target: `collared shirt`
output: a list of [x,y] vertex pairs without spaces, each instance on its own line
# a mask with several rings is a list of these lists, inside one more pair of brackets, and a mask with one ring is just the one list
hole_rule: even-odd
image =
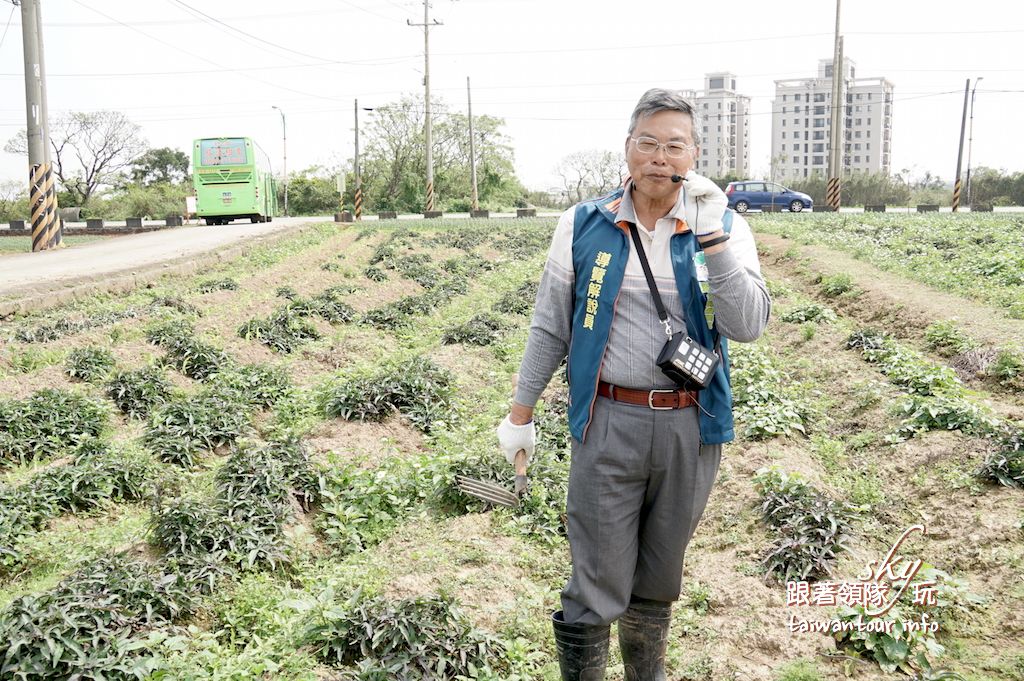
[[[559,364],[566,356],[571,333],[572,300],[575,277],[572,259],[575,208],[570,208],[561,217],[555,230],[537,297],[530,334],[520,371],[516,402],[528,406],[534,405]],[[646,389],[672,386],[672,382],[656,367],[655,360],[667,338],[653,302],[639,258],[630,238],[630,254],[616,306],[601,372],[601,380],[624,387]],[[708,281],[715,306],[716,327],[725,337],[743,342],[755,340],[765,328],[770,310],[770,298],[761,275],[754,240],[749,225],[740,215],[734,215],[730,239],[725,250],[706,257],[706,270],[697,274]],[[656,221],[652,231],[646,226],[639,226],[639,231],[657,286],[667,310],[673,331],[685,330],[683,311],[672,268],[669,241],[676,229],[678,218],[695,225],[696,205],[681,188],[675,205],[668,215]],[[631,195],[627,189],[617,209],[617,219],[635,223],[636,217]]]
[[[668,337],[661,322],[642,267],[639,254],[630,238],[630,251],[612,323],[600,379],[618,386],[636,388],[652,388],[673,387],[673,383],[654,363]],[[636,224],[654,280],[667,312],[673,331],[685,330],[683,310],[671,262],[670,239],[676,230],[677,220],[685,220],[684,191],[680,190],[676,203],[671,211],[652,226],[642,225],[637,218],[630,188],[623,195],[616,214],[616,221]]]

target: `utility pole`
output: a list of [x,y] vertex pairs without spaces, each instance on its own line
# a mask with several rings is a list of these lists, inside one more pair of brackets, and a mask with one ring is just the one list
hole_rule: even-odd
[[355,145],[354,168],[355,183],[354,198],[354,216],[357,221],[361,220],[362,208],[363,201],[359,153],[359,114],[358,99],[356,99],[354,107],[355,127]]
[[967,204],[973,209],[973,202],[971,176],[971,164],[973,133],[973,112],[976,89],[978,84],[984,77],[977,77],[971,90],[970,105],[970,118],[968,136],[968,150],[966,178],[967,192]]
[[[44,130],[44,147],[45,161],[51,169],[52,165],[48,109],[48,95],[46,82],[45,51],[42,27],[41,0],[36,0],[35,4],[38,38],[42,110]],[[60,216],[55,183],[51,194],[54,219],[52,230],[52,246],[61,246],[63,239],[63,221]]]
[[961,182],[961,172],[963,152],[963,146],[965,133],[967,114],[970,85],[970,79],[968,78],[965,85],[964,102],[961,127],[958,150],[958,157],[952,203],[952,211],[957,212],[959,207],[962,183]]
[[23,36],[27,126],[26,130],[30,172],[29,190],[32,228],[32,251],[37,252],[58,246],[62,240],[62,230],[58,215],[53,173],[49,152],[49,137],[46,102],[45,71],[42,52],[42,26],[39,0],[20,0]]
[[844,142],[842,134],[844,107],[842,88],[843,71],[840,29],[840,18],[841,0],[836,0],[836,16],[834,40],[834,56],[832,66],[832,99],[830,141],[829,176],[827,183],[826,202],[832,211],[838,211],[841,203],[842,146]]
[[478,211],[479,209],[475,151],[475,143],[473,127],[473,120],[471,100],[470,79],[467,75],[467,92],[470,152],[470,162],[472,193],[472,211]]
[[281,108],[273,104],[271,108],[278,110],[281,116],[283,137],[283,156],[284,188],[284,212],[285,216],[289,216],[288,199],[288,184],[287,161],[287,145],[286,122],[285,114]]
[[432,143],[432,119],[430,89],[429,51],[429,30],[431,26],[439,26],[444,24],[435,20],[431,22],[429,18],[429,0],[424,0],[424,22],[416,25],[407,19],[407,24],[411,26],[422,26],[424,30],[424,47],[425,67],[424,71],[425,105],[426,183],[426,204],[425,211],[430,212],[435,210]]

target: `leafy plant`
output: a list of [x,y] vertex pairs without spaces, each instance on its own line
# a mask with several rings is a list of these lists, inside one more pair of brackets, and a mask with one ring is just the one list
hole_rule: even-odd
[[137,316],[138,312],[133,308],[129,308],[104,311],[95,313],[87,318],[74,318],[65,316],[48,322],[44,322],[35,327],[24,326],[17,329],[14,334],[14,339],[20,342],[29,343],[43,343],[53,341],[69,335],[74,335],[90,329],[111,324],[123,319]]
[[237,281],[231,278],[223,278],[203,281],[197,287],[197,291],[202,294],[220,290],[237,290],[239,286]]
[[977,473],[979,477],[997,482],[1002,485],[1009,487],[1024,487],[1024,428],[1010,428],[1003,432],[995,444],[995,451],[988,455]]
[[907,388],[911,393],[927,396],[944,394],[953,395],[961,393],[964,387],[952,369],[938,365],[926,359],[919,353],[901,346],[887,338],[878,348],[865,349],[862,354],[865,360],[879,365],[882,372],[886,374],[892,383]]
[[370,325],[381,330],[395,330],[407,326],[411,321],[408,315],[393,304],[388,304],[370,310],[363,314],[361,321],[364,324]]
[[397,412],[403,413],[420,431],[430,432],[434,422],[450,416],[454,402],[454,380],[450,373],[424,357],[418,356],[407,360],[390,362],[373,373],[365,372],[329,384],[320,390],[320,404],[324,414],[329,418],[380,421]]
[[1024,249],[1019,241],[1018,217],[996,214],[971,216],[969,244],[983,246],[978,250],[960,247],[965,243],[964,217],[953,214],[943,216],[878,214],[853,220],[838,214],[821,214],[799,224],[772,215],[759,222],[759,228],[768,233],[785,233],[797,242],[818,244],[844,252],[850,253],[884,270],[894,272],[938,289],[952,292],[969,300],[981,300],[1003,308],[1016,317],[1024,316],[1024,275]]
[[780,280],[770,278],[765,280],[765,283],[768,291],[773,300],[779,298],[788,297],[793,295],[793,289]]
[[912,395],[895,406],[896,413],[903,416],[903,421],[891,441],[898,441],[931,430],[958,430],[967,434],[986,434],[996,427],[997,421],[982,408],[959,396],[930,396]]
[[289,286],[281,286],[276,289],[275,294],[277,296],[283,298],[287,300],[292,300],[298,297],[298,294],[295,289]]
[[830,574],[839,552],[847,550],[852,517],[850,509],[844,504],[833,500],[815,489],[799,475],[785,473],[775,468],[759,470],[754,479],[754,485],[761,499],[761,513],[766,522],[780,535],[762,562],[768,575],[777,577],[781,581],[814,579]]
[[55,389],[42,389],[24,400],[0,401],[0,466],[5,461],[24,461],[41,459],[62,453],[73,448],[87,438],[99,436],[107,426],[108,410],[100,403],[79,393]]
[[478,313],[463,324],[450,327],[441,335],[441,343],[446,344],[462,343],[483,346],[489,345],[500,338],[507,325],[503,320],[489,313]]
[[[859,631],[857,626],[833,633],[838,647],[846,652],[874,660],[882,670],[891,673],[899,671],[923,680],[964,679],[960,675],[934,668],[934,660],[944,654],[945,650],[929,627],[909,627],[906,623],[915,622],[919,624],[925,616],[934,624],[949,628],[957,618],[969,613],[984,601],[982,597],[970,592],[967,583],[927,563],[923,563],[916,576],[917,581],[910,585],[889,611],[883,615],[870,615],[863,606],[842,606],[839,611],[839,621],[891,626],[868,626]],[[915,584],[930,584],[935,596],[935,604],[914,603]],[[891,585],[894,593],[904,586],[905,580],[895,580]],[[879,622],[883,617],[887,622]]]
[[70,352],[65,364],[65,373],[72,378],[77,378],[87,382],[96,382],[101,380],[113,369],[115,362],[113,355],[107,349],[89,346],[74,349]]
[[169,625],[190,610],[194,603],[190,586],[174,576],[162,573],[159,567],[118,555],[96,560],[70,575],[50,591],[17,597],[0,614],[0,676],[13,679],[141,678],[154,668],[155,660],[147,644],[149,631]]
[[221,564],[229,569],[274,569],[288,562],[284,524],[291,514],[287,502],[292,496],[292,486],[298,478],[294,460],[288,469],[278,458],[275,448],[247,445],[236,448],[218,471],[215,480],[216,495],[211,498],[179,497],[162,504],[153,513],[151,524],[151,540],[163,548],[170,557],[184,560],[188,563],[205,562],[214,567]]
[[944,357],[951,357],[968,351],[977,348],[978,344],[970,338],[967,334],[957,327],[954,321],[945,320],[932,323],[925,329],[925,340],[929,348],[937,352]]
[[321,511],[317,519],[317,528],[331,546],[342,553],[358,552],[376,544],[390,534],[398,523],[410,516],[426,495],[426,486],[420,472],[420,465],[399,459],[387,459],[375,469],[369,470],[350,464],[331,467],[325,476],[323,485]]
[[533,309],[539,286],[538,282],[534,280],[528,280],[514,290],[508,291],[497,301],[492,306],[493,311],[504,314],[527,314]]
[[171,399],[174,387],[158,366],[146,366],[139,369],[119,372],[106,384],[107,395],[123,413],[132,418],[143,418],[156,408]]
[[309,301],[301,302],[297,300],[293,303],[297,309],[301,309],[306,314],[314,314],[333,324],[354,321],[356,313],[353,307],[341,300],[341,296],[351,293],[353,289],[345,287],[331,287],[313,297]]
[[155,468],[149,459],[127,452],[111,451],[105,443],[93,439],[84,441],[76,450],[72,462],[59,466],[47,468],[16,487],[0,486],[0,573],[22,562],[23,557],[18,546],[21,539],[42,528],[45,521],[62,514],[88,511],[110,501],[141,501],[155,477]]
[[847,348],[861,348],[863,358],[870,363],[877,364],[879,368],[894,384],[908,389],[912,394],[924,396],[960,396],[963,392],[963,385],[952,369],[934,363],[928,360],[920,353],[902,346],[874,330],[862,330],[851,335],[847,342]]
[[198,339],[195,330],[187,320],[178,318],[162,322],[151,327],[147,332],[147,338],[156,345],[163,347],[167,350],[166,362],[191,378],[202,381],[232,365],[232,360],[226,353]]
[[[496,639],[475,629],[449,596],[425,596],[393,602],[380,597],[367,597],[358,591],[343,604],[327,606],[296,602],[301,610],[308,611],[310,623],[304,635],[307,644],[313,646],[318,658],[332,665],[353,668],[361,681],[381,681],[398,678],[413,681],[455,681],[501,670],[504,646]],[[333,594],[329,594],[321,600],[333,600]]]
[[293,302],[277,310],[267,319],[253,319],[240,326],[237,333],[242,338],[256,340],[277,352],[290,353],[308,341],[317,339],[321,336],[314,326],[303,318],[307,311]]
[[[425,475],[431,486],[430,505],[443,513],[456,514],[480,512],[488,508],[487,503],[461,491],[456,483],[457,475],[504,485],[508,484],[511,469],[502,456],[495,456],[489,437],[493,437],[492,425],[486,429],[486,434],[479,432],[483,425],[478,423],[455,432],[446,431],[437,435],[436,454],[427,465]],[[568,458],[562,442],[562,448],[548,448],[539,444],[530,462],[530,478],[527,493],[521,498],[519,508],[500,515],[506,532],[528,538],[534,542],[550,546],[563,544],[566,535],[565,504],[568,482]]]
[[260,408],[270,408],[287,395],[292,389],[291,377],[283,367],[264,365],[243,365],[218,374],[212,381],[211,385],[223,386],[224,390],[236,392],[241,401]]
[[884,333],[876,329],[870,328],[866,328],[852,332],[846,342],[847,349],[860,349],[864,350],[881,349],[886,341],[887,337]]
[[163,461],[191,467],[199,451],[231,443],[251,430],[252,407],[230,386],[212,386],[193,396],[173,399],[152,413],[144,438],[144,444]]
[[309,511],[313,505],[321,502],[325,484],[322,473],[319,468],[312,460],[308,450],[297,436],[286,436],[269,442],[264,447],[269,456],[281,465],[282,473],[290,488],[292,495],[304,511]]
[[464,277],[471,278],[476,276],[485,271],[490,271],[494,269],[495,264],[488,260],[474,253],[469,253],[468,255],[449,259],[442,263],[441,269],[448,273]]
[[837,317],[832,310],[818,303],[809,303],[797,306],[780,316],[781,321],[797,323],[812,322],[817,322],[828,323],[836,321]]
[[169,308],[188,316],[201,316],[201,312],[198,307],[185,301],[179,296],[163,296],[154,298],[150,305],[151,308]]
[[[392,303],[367,311],[362,318],[362,322],[383,330],[393,330],[409,325],[413,316],[420,316],[428,314],[443,303],[448,302],[453,296],[466,292],[464,280],[452,279],[435,285],[431,289],[421,294],[404,297]],[[457,282],[463,281],[461,285]]]
[[364,276],[372,281],[379,282],[387,281],[388,277],[387,273],[379,267],[370,265],[364,271]]
[[792,435],[796,432],[806,434],[805,424],[811,416],[811,407],[804,397],[787,379],[766,347],[759,345],[745,346],[732,346],[730,356],[731,366],[731,380],[736,418],[745,425],[744,436],[753,439]]
[[1003,385],[1017,389],[1024,389],[1024,353],[1014,348],[1003,348],[998,351],[995,359],[988,369],[988,374],[996,379]]
[[828,297],[835,297],[853,290],[854,288],[852,278],[847,274],[839,274],[822,277],[820,284],[822,294]]

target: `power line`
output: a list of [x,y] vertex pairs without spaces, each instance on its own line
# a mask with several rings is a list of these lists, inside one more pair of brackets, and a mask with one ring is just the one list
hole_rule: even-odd
[[[408,55],[401,57],[396,57],[394,61],[373,63],[369,61],[335,61],[323,63],[309,64],[272,65],[248,67],[226,67],[215,69],[201,69],[151,72],[115,72],[65,73],[47,74],[51,77],[72,78],[123,78],[169,76],[200,75],[216,75],[226,73],[237,73],[249,71],[267,71],[335,65],[341,65],[357,67],[363,66],[367,67],[390,66],[419,58],[420,55]],[[0,77],[20,77],[21,73],[6,72],[0,73]]]
[[[263,115],[262,111],[229,111],[217,113],[163,117],[144,117],[133,119],[139,122],[166,122],[215,119],[225,117],[236,117],[257,118]],[[568,122],[603,121],[620,121],[621,117],[609,118],[581,117],[555,117],[503,116],[495,114],[483,114],[492,118],[500,118],[504,120]],[[923,93],[916,93],[912,96],[893,97],[891,103],[900,104],[910,101],[953,94],[959,94],[959,90],[951,90]],[[333,107],[329,108],[311,109],[292,111],[291,116],[346,112],[348,108]],[[383,105],[369,108],[383,110],[399,108],[415,115],[422,115],[426,112],[423,107],[418,105],[405,106]],[[750,118],[783,113],[780,108],[763,111],[737,113],[736,116]],[[449,111],[441,112],[433,111],[432,115],[445,117],[466,116],[460,111]],[[979,90],[983,93],[1020,93],[1020,90]],[[717,114],[705,114],[704,119],[709,120],[715,118]],[[14,127],[18,125],[13,123],[0,123],[3,127]],[[631,102],[635,100],[608,100],[600,100],[606,102],[612,101]],[[506,104],[511,102],[488,102],[487,104]],[[863,104],[860,106],[872,106],[877,103],[873,102],[868,105]],[[543,105],[545,102],[530,102]],[[878,102],[880,106],[885,102]]]
[[182,0],[168,0],[182,7],[209,20],[205,23],[213,22],[239,34],[247,37],[256,41],[256,46],[261,49],[264,44],[305,58],[314,59],[323,62],[330,62],[331,60],[318,56],[298,51],[271,41],[259,37],[235,27],[223,21],[205,13],[186,3]]
[[0,37],[0,47],[2,47],[14,16],[17,6],[12,1],[12,9],[10,14],[2,37]]
[[354,9],[387,21],[391,23],[394,19],[391,17],[386,16],[370,10],[364,7],[356,5],[348,0],[337,0],[345,5]]
[[952,35],[956,36],[971,35],[996,34],[1017,33],[1024,33],[1024,29],[1017,28],[1015,29],[986,29],[970,31],[948,31],[944,30],[940,31],[852,31],[844,32],[844,35],[857,35],[908,36],[920,35],[924,36],[943,35]]
[[[201,19],[187,19],[155,20],[126,22],[120,23],[116,21],[96,22],[44,22],[45,28],[106,28],[127,25],[134,27],[187,25],[201,23]],[[226,17],[225,20],[238,21],[258,21],[266,19],[294,18],[301,16],[313,16],[348,13],[355,10],[335,9],[323,9],[319,10],[298,11],[267,14],[249,15],[234,17]],[[7,2],[11,0],[1,0]]]
[[154,36],[142,30],[124,23],[115,18],[87,5],[80,0],[72,0],[77,4],[110,20],[118,23],[125,27],[142,34],[151,40],[158,42],[202,61],[206,61],[226,70],[238,73],[244,77],[280,89],[320,99],[337,100],[337,98],[307,92],[291,88],[258,78],[238,69],[233,69],[181,48],[177,45]]
[[398,9],[404,13],[408,13],[407,12],[406,8],[402,7],[392,0],[385,0],[387,3]]

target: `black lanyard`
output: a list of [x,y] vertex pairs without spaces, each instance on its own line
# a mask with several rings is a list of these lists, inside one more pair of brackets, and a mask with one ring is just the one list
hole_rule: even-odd
[[654,279],[650,266],[637,229],[636,225],[631,223],[630,228],[631,235],[635,246],[638,252],[639,259],[641,264],[660,319],[665,328],[666,335],[671,338],[673,333],[668,314],[656,285]]
[[[660,319],[665,328],[666,335],[671,338],[673,333],[668,314],[654,280],[652,272],[635,223],[630,223],[630,232],[635,246],[656,308]],[[721,341],[719,333],[713,329],[715,338],[715,347],[716,351],[719,349]]]

